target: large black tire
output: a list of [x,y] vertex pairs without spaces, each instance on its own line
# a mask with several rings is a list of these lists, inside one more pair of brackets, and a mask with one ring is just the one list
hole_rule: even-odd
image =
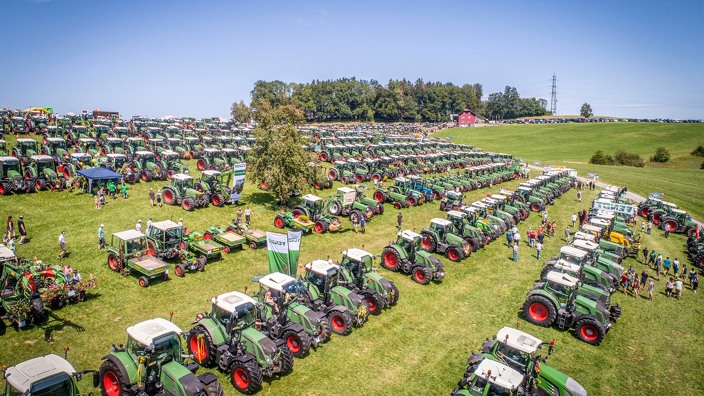
[[332,331],[330,323],[327,317],[323,317],[321,320],[320,324],[321,330],[319,335],[320,341],[320,342],[324,343],[330,340],[332,333]]
[[437,242],[435,238],[432,234],[425,232],[421,232],[422,239],[421,242],[421,248],[426,251],[431,252],[431,253],[435,251],[437,247]]
[[255,393],[260,389],[263,379],[262,370],[255,360],[253,359],[246,362],[236,361],[231,365],[229,374],[232,385],[240,392],[247,395]]
[[47,180],[43,178],[39,178],[35,180],[35,189],[38,191],[42,191],[46,189],[47,187]]
[[181,205],[183,209],[187,211],[191,211],[195,209],[196,204],[195,200],[191,197],[185,197],[182,202]]
[[201,382],[205,391],[206,396],[225,396],[224,390],[221,384],[217,378],[209,382],[203,380],[206,378],[210,379],[209,376],[215,376],[211,373],[205,373],[197,377],[201,380]]
[[294,357],[292,353],[288,348],[285,347],[281,349],[282,354],[281,355],[282,362],[280,374],[285,374],[290,373],[293,369],[294,361]]
[[99,384],[102,396],[110,396],[119,395],[119,396],[134,395],[129,389],[130,382],[123,370],[120,370],[111,360],[105,360],[100,367],[99,372]]
[[40,323],[44,320],[46,316],[46,312],[44,306],[43,300],[39,297],[32,298],[31,308],[29,314],[29,318],[31,323],[36,324]]
[[461,251],[456,247],[452,246],[453,247],[449,247],[446,251],[446,255],[449,260],[454,262],[458,262],[462,260],[463,256]]
[[383,308],[386,304],[385,300],[376,292],[367,292],[362,295],[362,297],[366,302],[368,306],[368,310],[371,315],[377,316],[381,314],[383,310]]
[[552,325],[555,320],[557,314],[556,309],[552,302],[547,298],[541,295],[531,295],[526,300],[523,305],[522,311],[525,319],[529,322],[539,326],[548,327]]
[[413,269],[412,273],[412,277],[414,281],[422,285],[425,285],[431,282],[432,278],[432,271],[426,267],[418,266]]
[[331,329],[335,334],[342,335],[347,335],[351,332],[354,320],[351,314],[347,311],[342,312],[337,310],[332,310],[328,315],[329,321],[331,325]]
[[187,344],[189,351],[193,356],[193,359],[200,365],[206,367],[211,367],[214,365],[216,357],[216,350],[217,348],[207,330],[201,325],[196,325],[188,335]]
[[298,332],[291,330],[285,330],[281,338],[286,342],[286,346],[290,351],[294,357],[300,358],[305,356],[308,354],[310,347],[310,340],[308,334],[302,331]]
[[575,334],[580,340],[592,345],[599,345],[603,340],[606,332],[604,326],[593,318],[587,317],[578,320],[575,326]]
[[211,202],[214,206],[219,207],[223,207],[225,204],[225,198],[222,194],[218,193],[216,193],[211,196]]
[[337,201],[332,201],[329,206],[328,209],[329,213],[336,216],[341,214],[342,209],[342,205]]
[[401,264],[401,258],[399,254],[395,248],[387,247],[383,249],[381,256],[381,266],[388,270],[395,272],[399,271]]
[[540,279],[546,279],[547,274],[554,269],[554,267],[550,265],[547,265],[541,270]]

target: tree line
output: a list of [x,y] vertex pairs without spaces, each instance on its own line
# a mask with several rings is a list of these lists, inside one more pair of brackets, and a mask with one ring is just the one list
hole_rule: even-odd
[[507,86],[504,91],[490,94],[486,101],[482,101],[483,89],[481,84],[466,84],[459,86],[449,83],[402,80],[390,80],[384,85],[375,80],[359,80],[353,77],[322,81],[317,80],[307,83],[287,83],[279,80],[271,81],[257,81],[251,93],[251,107],[241,101],[232,105],[232,115],[235,120],[245,122],[251,118],[254,111],[264,103],[273,108],[283,105],[293,105],[301,109],[308,121],[360,121],[441,122],[450,121],[451,114],[457,114],[466,109],[470,109],[479,115],[489,119],[501,119],[547,115],[547,101],[543,99],[529,98],[521,98],[516,88]]

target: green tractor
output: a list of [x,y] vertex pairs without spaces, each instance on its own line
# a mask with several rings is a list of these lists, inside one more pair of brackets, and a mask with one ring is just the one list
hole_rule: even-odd
[[0,244],[0,284],[2,284],[2,290],[0,294],[0,328],[4,330],[7,320],[14,328],[19,329],[23,328],[28,324],[38,324],[43,320],[46,314],[43,301],[32,276],[19,266],[18,260],[15,254],[8,248]]
[[[306,194],[301,199],[301,203],[292,209],[289,216],[298,221],[302,224],[307,218],[307,223],[312,223],[312,229],[317,233],[324,233],[328,231],[336,231],[341,228],[341,224],[339,218],[335,216],[331,216],[325,213],[324,209],[325,205],[325,201],[321,198],[311,194]],[[274,221],[274,225],[278,228],[282,228],[286,225],[288,226],[291,221],[285,215],[279,214]]]
[[127,230],[113,234],[109,245],[106,249],[108,253],[107,260],[108,267],[113,271],[127,275],[133,272],[139,274],[138,282],[141,287],[147,287],[152,279],[168,280],[168,264],[160,259],[149,254],[146,236],[140,232],[135,230]]
[[64,156],[68,155],[69,152],[66,140],[60,137],[49,137],[44,139],[44,144],[41,149],[41,154],[50,156],[54,158],[56,162],[59,162]]
[[201,155],[197,161],[197,168],[199,171],[210,170],[222,170],[227,166],[227,161],[222,153],[222,150],[215,148],[207,148],[203,150]]
[[486,245],[488,239],[481,228],[472,226],[469,221],[469,216],[467,213],[453,210],[447,212],[447,220],[451,221],[456,229],[460,232],[460,234],[470,246],[472,252],[474,252]]
[[228,374],[235,389],[244,394],[253,394],[260,389],[264,376],[269,377],[287,374],[293,369],[294,359],[284,339],[273,340],[256,329],[257,303],[254,299],[240,292],[228,292],[212,298],[212,308],[210,313],[201,313],[196,316],[195,326],[187,333],[187,346],[195,361],[206,367],[215,367]]
[[227,254],[231,253],[237,249],[242,249],[246,245],[247,239],[244,235],[240,234],[231,227],[225,228],[217,226],[209,226],[203,234],[203,239],[208,240],[213,240],[223,246],[223,252]]
[[394,181],[394,185],[390,186],[388,190],[391,192],[403,195],[405,195],[409,205],[414,206],[422,205],[426,201],[426,197],[423,193],[413,189],[411,185],[411,181],[409,179],[402,177],[397,177]]
[[454,262],[458,262],[471,255],[471,247],[460,235],[459,231],[455,228],[452,222],[448,220],[437,218],[431,220],[430,227],[421,231],[422,240],[421,245],[422,249],[428,252],[437,252],[445,255],[450,260]]
[[155,179],[158,180],[166,180],[166,169],[163,168],[160,160],[157,160],[155,154],[150,151],[138,151],[133,154],[131,162],[131,166],[137,170],[134,170],[142,181],[149,182]]
[[25,179],[20,160],[15,157],[5,156],[0,158],[0,195],[7,195],[13,193],[25,192],[28,193],[34,192],[36,188],[35,181],[32,179]]
[[[89,370],[78,372],[66,359],[54,354],[46,354],[3,369],[3,375],[6,383],[3,395],[9,396],[14,395],[57,395],[80,396],[77,382],[82,380],[85,375],[95,371]],[[97,388],[99,381],[99,376],[93,375],[93,386]]]
[[373,195],[374,200],[380,203],[388,202],[392,204],[395,209],[407,208],[411,206],[411,204],[407,196],[390,190],[391,189],[378,188]]
[[33,139],[25,138],[17,138],[16,143],[11,152],[11,156],[18,158],[23,165],[29,161],[31,156],[36,155],[40,153],[39,145],[37,141]]
[[46,155],[35,155],[30,157],[30,162],[25,164],[25,179],[30,180],[34,180],[36,192],[48,189],[57,189],[61,190],[66,187],[66,180],[63,175],[59,176],[56,171],[56,165],[53,157]]
[[360,203],[365,205],[371,208],[374,214],[380,215],[384,213],[384,206],[382,202],[378,202],[374,199],[365,196],[364,192],[367,188],[367,185],[363,184],[355,186],[356,195],[355,196],[355,200]]
[[525,376],[516,370],[503,363],[488,359],[483,359],[478,362],[473,361],[470,357],[465,375],[458,383],[457,387],[452,390],[451,396],[539,396],[533,392],[534,386],[531,376]]
[[444,211],[457,210],[463,206],[465,206],[462,193],[451,190],[447,190],[445,194],[441,199],[440,204],[440,210]]
[[103,147],[102,152],[103,155],[112,153],[117,154],[127,154],[127,151],[125,143],[123,139],[118,137],[108,137],[103,139],[102,146]]
[[128,337],[126,345],[111,345],[111,352],[104,356],[99,372],[99,385],[103,396],[154,395],[224,396],[224,391],[216,376],[212,373],[206,373],[196,376],[198,364],[186,361],[181,339],[182,331],[179,327],[167,320],[160,318],[156,318],[141,322],[127,328]]
[[201,178],[194,182],[194,188],[198,191],[205,193],[210,199],[211,204],[217,207],[221,207],[225,205],[229,199],[231,194],[231,189],[227,186],[232,183],[233,174],[232,170],[222,172],[215,170],[206,170],[201,172]]
[[74,148],[74,153],[84,153],[89,155],[93,157],[99,154],[99,149],[98,144],[96,140],[92,138],[80,138]]
[[369,308],[369,312],[373,315],[380,315],[383,309],[396,305],[400,296],[399,290],[394,283],[375,272],[373,266],[375,258],[372,254],[357,248],[351,248],[342,252],[342,259],[339,265],[340,269],[340,278],[339,283],[356,292],[364,298]]
[[374,214],[372,208],[356,200],[357,193],[355,189],[344,187],[339,187],[336,194],[328,198],[325,206],[328,212],[329,213],[334,216],[349,216],[350,221],[355,222],[359,222],[363,216],[370,221]]
[[599,257],[597,252],[591,250],[592,246],[588,242],[576,241],[576,245],[561,247],[559,256],[553,257],[545,262],[546,266],[543,271],[548,271],[548,268],[560,261],[564,261],[571,264],[584,268],[583,273],[583,281],[588,284],[598,286],[612,293],[616,290],[623,268],[622,266],[605,258]]
[[180,173],[183,174],[189,174],[190,171],[186,163],[181,160],[180,154],[174,151],[166,150],[161,153],[160,158],[162,163],[161,167],[166,170],[166,179],[169,180],[176,174]]
[[670,211],[662,216],[660,224],[662,229],[670,232],[687,234],[687,236],[691,238],[695,236],[698,225],[687,213],[686,211],[679,209],[671,209]]
[[94,164],[93,159],[89,154],[83,153],[72,153],[67,157],[67,161],[57,166],[57,173],[62,174],[65,179],[69,179],[77,175],[77,171],[83,169],[91,168]]
[[[186,271],[196,271],[200,272],[204,270],[209,256],[219,256],[222,246],[211,244],[200,244],[195,241],[189,242],[182,227],[170,220],[166,220],[158,222],[154,222],[147,235],[147,254],[153,257],[157,257],[161,259],[174,259],[178,261],[174,268],[174,273],[179,277],[183,277]],[[190,250],[200,253],[197,258]],[[189,248],[192,243],[194,248]]]
[[[522,331],[507,327],[502,327],[492,340],[487,339],[482,345],[481,354],[473,354],[468,360],[468,365],[476,364],[485,359],[497,361],[525,375],[534,375],[536,380],[535,384],[538,395],[545,394],[559,396],[587,396],[587,392],[580,384],[570,377],[556,369],[546,364],[547,356],[542,356],[537,353],[545,345],[542,340]],[[548,357],[554,350],[554,340],[548,344]]]
[[164,203],[168,205],[180,205],[185,210],[190,211],[198,207],[207,207],[209,203],[210,199],[209,195],[198,191],[194,185],[194,177],[183,174],[176,174],[172,176],[170,184],[163,187],[162,192]]
[[[528,322],[547,328],[555,323],[562,329],[574,328],[577,338],[592,345],[600,345],[611,326],[611,318],[612,314],[607,307],[599,301],[595,301],[581,295],[577,291],[578,282],[575,278],[556,272],[549,272],[544,281],[550,283],[551,287],[543,287],[543,282],[538,282],[532,290],[527,293],[527,297],[522,308],[523,315]],[[555,294],[554,290],[560,290],[559,294]]]
[[422,240],[422,236],[410,230],[406,230],[397,234],[397,238],[395,242],[390,242],[383,250],[381,254],[381,266],[391,271],[395,272],[400,271],[407,274],[411,274],[413,280],[418,283],[424,285],[433,281],[440,282],[443,280],[445,273],[443,264],[428,252],[421,250],[420,245]]

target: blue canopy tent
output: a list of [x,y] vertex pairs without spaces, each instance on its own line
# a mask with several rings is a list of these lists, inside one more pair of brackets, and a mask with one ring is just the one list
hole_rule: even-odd
[[94,168],[80,170],[76,173],[84,177],[88,180],[88,192],[92,194],[93,186],[93,182],[103,180],[113,180],[117,186],[118,182],[123,176],[106,168],[98,167]]

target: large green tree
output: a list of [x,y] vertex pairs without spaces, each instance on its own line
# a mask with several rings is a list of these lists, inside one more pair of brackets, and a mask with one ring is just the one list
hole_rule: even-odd
[[314,160],[310,152],[306,151],[303,146],[305,142],[295,127],[305,122],[305,116],[303,110],[294,104],[285,102],[276,107],[272,107],[268,100],[263,100],[253,104],[256,109],[254,116],[258,127],[253,131],[256,138],[256,142],[250,153],[248,164],[250,172],[255,180],[266,183],[271,191],[278,199],[281,204],[285,204],[293,193],[309,189],[308,179],[313,171],[312,164]]
[[252,118],[252,111],[250,107],[242,101],[238,103],[233,103],[231,110],[231,115],[234,120],[239,123],[248,123]]
[[581,107],[580,111],[580,115],[583,117],[587,118],[592,116],[593,114],[592,108],[591,108],[590,104],[586,103],[584,103]]

